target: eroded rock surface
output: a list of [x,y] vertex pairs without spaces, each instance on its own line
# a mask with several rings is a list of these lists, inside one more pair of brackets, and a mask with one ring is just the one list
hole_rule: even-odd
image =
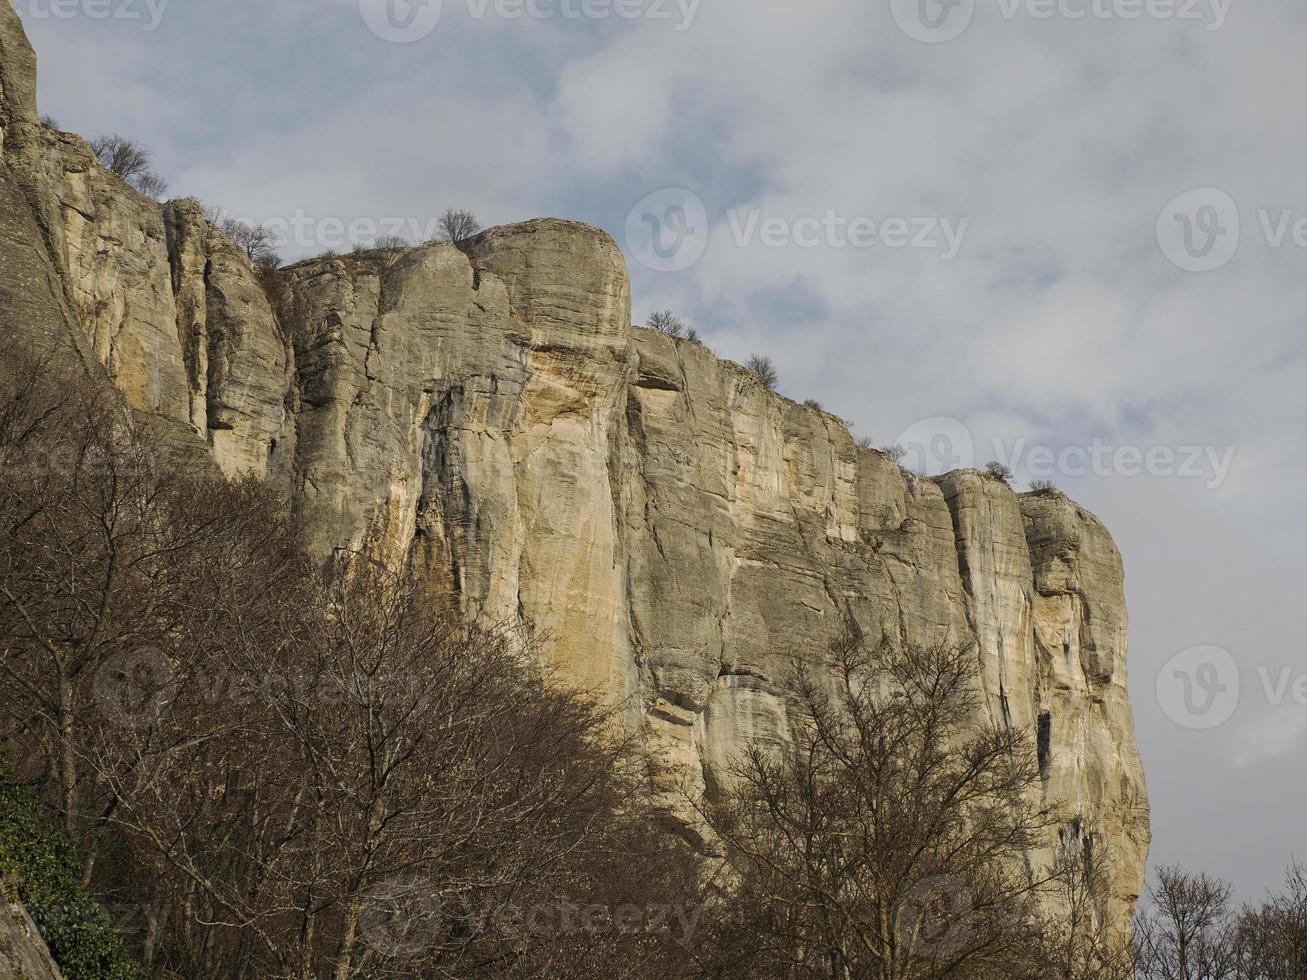
[[15,980],[62,980],[62,974],[24,906],[0,894],[0,977],[11,978]]
[[749,374],[699,345],[630,326],[630,285],[620,250],[602,231],[567,221],[539,220],[488,231],[460,250],[448,245],[310,260],[262,282],[247,258],[188,200],[159,205],[98,168],[85,142],[37,123],[33,58],[9,5],[0,1],[0,325],[22,350],[101,364],[134,409],[175,442],[201,448],[228,475],[254,474],[286,489],[317,555],[367,548],[413,567],[475,612],[533,628],[547,657],[577,682],[619,703],[659,764],[655,779],[669,802],[717,782],[739,747],[786,737],[785,666],[791,654],[821,650],[849,615],[869,634],[905,643],[951,642],[973,646],[989,719],[1026,729],[1039,742],[1044,795],[1063,813],[1062,837],[1107,857],[1112,884],[1106,915],[1124,925],[1142,883],[1149,812],[1126,687],[1126,618],[1121,560],[1105,528],[1058,492],[1018,496],[1006,485],[970,471],[928,481],[855,444],[842,421],[766,390]]

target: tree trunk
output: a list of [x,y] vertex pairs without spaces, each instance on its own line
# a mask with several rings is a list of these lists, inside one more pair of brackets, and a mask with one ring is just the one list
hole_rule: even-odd
[[359,914],[358,904],[352,902],[347,908],[340,945],[338,950],[335,980],[348,980],[351,972],[352,954],[356,943]]
[[65,667],[60,664],[58,689],[59,703],[59,761],[64,830],[69,839],[76,844],[78,842],[76,812],[77,794],[77,767],[73,743],[75,734],[74,727],[74,691],[72,682]]

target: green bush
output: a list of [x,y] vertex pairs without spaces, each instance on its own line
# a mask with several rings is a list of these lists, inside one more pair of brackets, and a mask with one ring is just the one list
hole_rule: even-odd
[[33,795],[16,781],[7,759],[0,755],[0,878],[17,886],[17,896],[26,907],[67,980],[139,980],[145,976],[140,967],[132,961],[105,911],[82,884],[80,864],[70,843],[47,819]]

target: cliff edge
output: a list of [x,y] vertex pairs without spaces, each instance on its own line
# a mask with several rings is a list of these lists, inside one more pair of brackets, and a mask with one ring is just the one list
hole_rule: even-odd
[[448,589],[469,610],[532,627],[547,657],[578,683],[628,706],[628,719],[658,763],[658,784],[668,797],[712,784],[741,744],[784,737],[784,665],[792,654],[821,650],[849,616],[868,634],[907,643],[953,642],[974,646],[990,718],[1027,730],[1038,742],[1044,795],[1064,817],[1045,848],[1068,842],[1107,856],[1111,887],[1102,914],[1124,928],[1142,884],[1149,837],[1147,798],[1126,687],[1126,614],[1121,557],[1105,527],[1060,492],[1021,495],[975,471],[925,479],[856,444],[839,418],[786,400],[701,345],[631,326],[630,284],[621,251],[603,231],[569,221],[539,220],[488,230],[469,243],[311,260],[280,271],[271,289],[192,200],[159,205],[100,168],[82,139],[41,126],[35,104],[35,57],[8,2],[0,4],[0,320],[8,351],[78,359],[107,374],[162,441],[210,460],[230,476],[252,474],[285,488],[317,553],[372,548]]

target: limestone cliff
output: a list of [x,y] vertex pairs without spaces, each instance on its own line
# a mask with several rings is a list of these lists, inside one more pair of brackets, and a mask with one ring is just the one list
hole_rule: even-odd
[[10,899],[0,886],[0,976],[17,980],[62,980],[62,974],[27,911],[21,904]]
[[31,50],[8,3],[0,3],[0,326],[17,346],[101,364],[134,409],[172,443],[201,447],[227,474],[254,474],[283,486],[303,518],[315,553],[374,547],[455,593],[468,609],[533,627],[547,656],[577,682],[620,702],[659,764],[661,789],[712,786],[737,746],[779,736],[787,723],[782,666],[791,654],[820,649],[847,615],[872,635],[973,645],[991,718],[1025,729],[1039,742],[1044,794],[1065,814],[1062,832],[1109,856],[1112,884],[1106,915],[1123,925],[1141,885],[1148,842],[1148,805],[1126,690],[1126,619],[1121,559],[1108,532],[1093,516],[1057,492],[1022,495],[974,471],[925,480],[855,443],[839,418],[783,399],[702,346],[630,326],[630,284],[621,252],[604,232],[568,221],[540,220],[487,231],[461,251],[449,245],[312,260],[281,271],[269,295],[244,256],[188,200],[160,206],[99,169],[83,141],[38,124]]

